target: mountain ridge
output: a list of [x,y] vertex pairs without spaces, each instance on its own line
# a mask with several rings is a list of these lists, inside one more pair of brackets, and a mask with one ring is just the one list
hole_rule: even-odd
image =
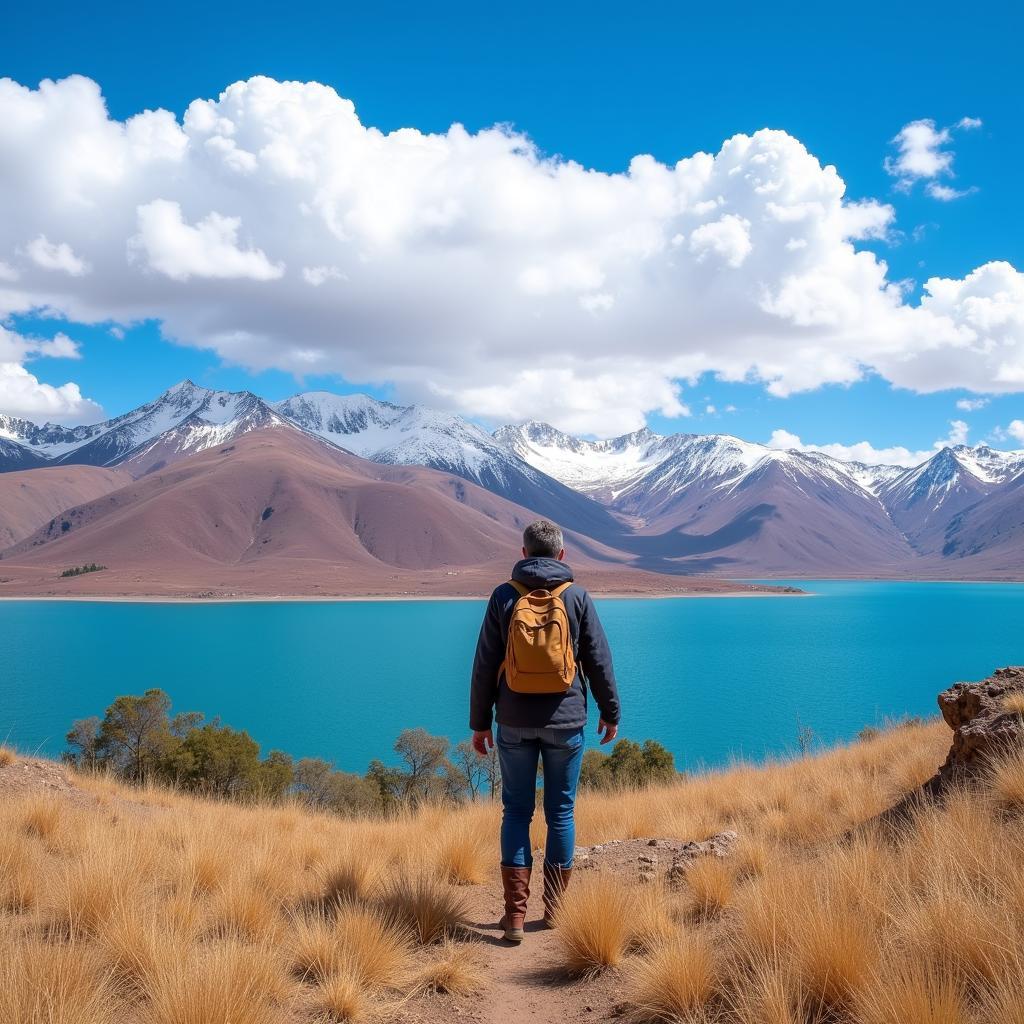
[[[423,467],[458,477],[522,508],[558,521],[582,542],[626,553],[638,566],[676,573],[787,574],[942,572],[945,560],[1024,575],[1024,529],[1019,514],[1024,488],[1009,486],[1024,476],[1024,452],[963,445],[942,447],[920,465],[908,468],[843,461],[820,451],[772,448],[728,434],[658,434],[647,428],[605,440],[581,439],[537,420],[487,431],[462,417],[415,405],[405,406],[362,395],[312,391],[271,403],[250,391],[215,391],[185,380],[128,413],[90,426],[65,427],[0,416],[0,468],[31,473],[44,467],[86,465],[119,469],[137,479],[260,430],[286,430],[335,452],[384,467]],[[1004,564],[994,564],[988,548],[1000,550]]]

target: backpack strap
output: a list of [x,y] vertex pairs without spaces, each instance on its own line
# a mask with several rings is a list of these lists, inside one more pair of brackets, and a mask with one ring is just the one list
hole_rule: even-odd
[[515,580],[509,580],[510,583],[522,598],[531,592],[527,587]]
[[560,597],[566,590],[572,586],[575,581],[571,580],[552,589],[551,593],[553,597]]

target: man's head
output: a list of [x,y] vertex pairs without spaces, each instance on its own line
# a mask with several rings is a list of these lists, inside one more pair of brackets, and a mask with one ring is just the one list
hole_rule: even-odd
[[528,525],[523,533],[523,557],[545,557],[564,560],[564,539],[561,529],[551,521],[544,519],[539,519]]

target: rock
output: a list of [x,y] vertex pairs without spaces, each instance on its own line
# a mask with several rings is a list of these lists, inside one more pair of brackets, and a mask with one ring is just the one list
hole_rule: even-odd
[[938,702],[944,719],[954,732],[952,747],[938,774],[961,776],[974,774],[995,756],[1024,743],[1024,718],[1020,710],[1007,710],[1004,703],[1010,694],[1019,694],[1024,701],[1024,666],[1000,668],[988,679],[978,683],[959,682],[939,695]]
[[703,842],[686,842],[674,856],[666,877],[670,884],[677,885],[682,883],[690,866],[700,857],[711,856],[718,858],[724,858],[732,854],[738,841],[738,834],[732,830],[726,830]]
[[1018,694],[1024,708],[1024,666],[1012,666],[996,670],[991,677],[976,683],[959,682],[938,695],[938,704],[944,720],[953,731],[953,741],[946,758],[935,774],[920,787],[908,794],[875,820],[887,826],[898,826],[922,802],[941,800],[952,784],[975,781],[993,758],[1015,747],[1024,746],[1024,713],[1006,708],[1007,697]]
[[655,855],[640,855],[638,858],[638,862],[643,865],[654,865],[658,863],[658,857]]
[[659,845],[657,838],[652,838],[648,840],[647,846],[656,847]]

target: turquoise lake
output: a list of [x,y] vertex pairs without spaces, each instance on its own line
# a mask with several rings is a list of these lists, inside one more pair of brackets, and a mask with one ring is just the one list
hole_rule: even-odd
[[[374,756],[391,760],[391,746],[400,730],[417,725],[459,741],[466,736],[468,678],[483,601],[170,604],[0,601],[0,742],[55,756],[73,719],[101,713],[117,695],[159,686],[171,695],[176,710],[198,710],[251,733],[264,748],[327,758],[346,770],[363,771]],[[1024,584],[797,582],[816,597],[800,598],[603,599],[597,605],[613,646],[624,712],[622,736],[658,739],[673,751],[680,769],[793,752],[799,725],[810,727],[821,744],[851,738],[865,725],[905,714],[934,714],[936,693],[958,680],[983,678],[998,666],[1024,663]],[[588,742],[597,723],[593,707]]]

